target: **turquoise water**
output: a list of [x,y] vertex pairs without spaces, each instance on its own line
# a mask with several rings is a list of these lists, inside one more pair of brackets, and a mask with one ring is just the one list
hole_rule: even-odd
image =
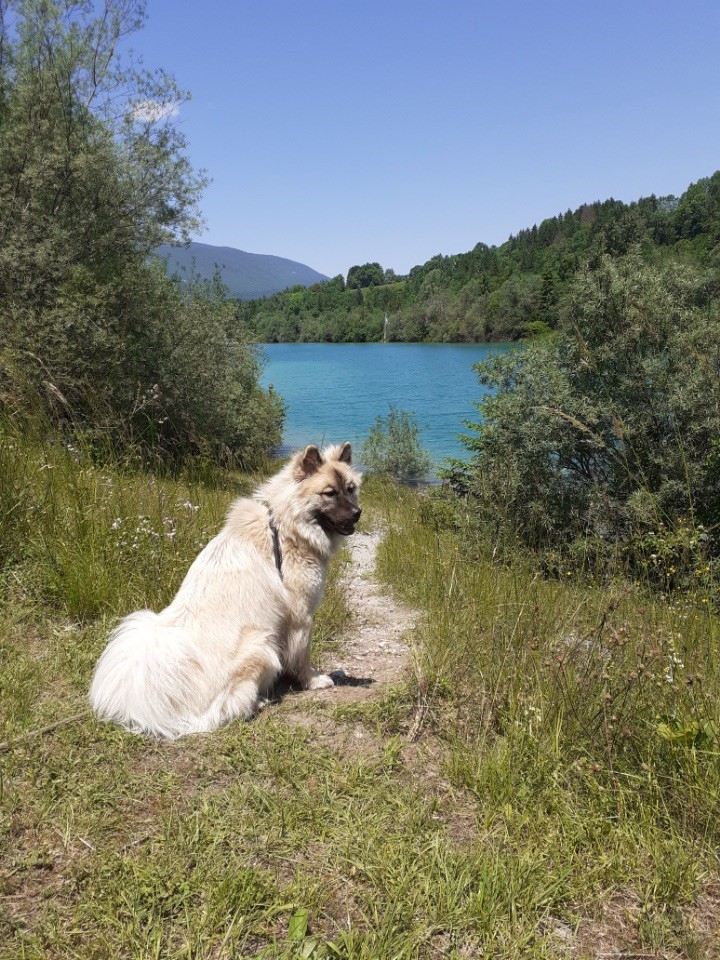
[[284,398],[288,406],[283,448],[298,448],[310,443],[325,444],[350,440],[358,451],[377,415],[387,415],[390,405],[416,413],[423,444],[437,464],[449,457],[463,457],[467,452],[458,439],[458,433],[465,432],[463,420],[478,418],[473,405],[485,392],[471,366],[476,362],[512,348],[511,344],[409,344],[374,343],[370,344],[274,344],[263,347],[268,362],[263,374],[263,386],[272,385]]

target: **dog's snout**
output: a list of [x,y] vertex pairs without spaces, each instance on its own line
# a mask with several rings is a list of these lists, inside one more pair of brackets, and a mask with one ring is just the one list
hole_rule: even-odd
[[360,517],[362,512],[361,508],[357,507],[355,508],[354,508],[352,516],[353,516],[353,522],[356,522]]

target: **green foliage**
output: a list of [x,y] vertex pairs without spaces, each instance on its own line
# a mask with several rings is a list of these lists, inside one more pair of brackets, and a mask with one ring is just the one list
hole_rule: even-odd
[[495,391],[480,404],[483,419],[466,442],[473,458],[453,479],[467,494],[480,519],[495,530],[534,547],[556,549],[566,556],[607,558],[619,546],[621,558],[665,586],[679,574],[720,553],[720,480],[716,452],[720,429],[720,320],[714,283],[686,266],[648,267],[637,254],[617,263],[606,257],[596,270],[580,276],[572,287],[556,335],[477,367],[481,381]]
[[413,414],[391,406],[387,417],[377,417],[361,450],[361,460],[372,473],[391,478],[403,483],[416,483],[426,478],[432,466],[431,459],[422,446],[420,438],[420,429]]
[[279,401],[259,390],[257,353],[240,343],[221,287],[216,282],[179,289],[147,257],[162,241],[182,241],[197,224],[196,201],[204,181],[189,168],[183,137],[172,118],[185,96],[164,72],[150,73],[123,66],[117,51],[122,39],[140,26],[145,12],[141,0],[109,0],[100,16],[88,0],[47,3],[42,0],[18,0],[6,6],[0,29],[0,235],[0,325],[0,398],[10,408],[43,409],[52,421],[107,441],[136,441],[174,457],[201,450],[231,452],[246,462],[256,461],[261,450],[279,439],[282,411]]
[[347,287],[350,289],[363,288],[380,285],[385,282],[385,272],[379,263],[374,262],[372,263],[367,263],[361,266],[354,266],[349,269],[347,277]]
[[[588,943],[596,908],[602,904],[603,926],[616,912],[639,952],[652,936],[667,956],[686,945],[690,956],[693,937],[688,922],[702,877],[696,854],[716,873],[720,771],[717,764],[720,620],[707,608],[647,596],[638,586],[593,584],[575,576],[542,577],[532,554],[498,560],[491,541],[481,540],[471,562],[467,544],[479,535],[471,516],[454,513],[452,530],[441,513],[434,524],[432,500],[370,482],[364,492],[365,505],[379,504],[388,530],[379,551],[378,573],[403,600],[424,612],[412,639],[415,674],[404,699],[372,714],[385,736],[408,729],[422,715],[424,741],[439,740],[446,778],[455,789],[473,796],[491,850],[500,851],[505,871],[489,867],[476,888],[478,916],[488,920],[482,934],[485,953],[514,906],[502,900],[514,889],[518,917],[533,907],[524,897],[522,877],[532,876],[538,897],[552,904],[549,915],[562,916]],[[517,944],[522,925],[520,921],[498,952],[506,957]],[[614,903],[608,891],[623,889],[622,903]]]
[[138,29],[145,14],[141,0],[110,0],[101,18],[88,0],[69,0],[56,4],[35,0],[15,0],[7,5],[2,23],[0,112],[3,134],[0,156],[0,212],[3,234],[0,262],[4,296],[14,299],[22,291],[26,308],[41,307],[55,298],[58,285],[72,277],[73,268],[83,266],[97,283],[112,283],[119,264],[143,258],[163,240],[186,239],[198,222],[195,204],[204,180],[193,173],[184,154],[185,141],[170,117],[187,97],[164,72],[141,72],[120,63],[116,47],[124,36]]
[[229,497],[226,493],[208,490],[196,482],[179,483],[140,471],[119,463],[96,466],[77,442],[42,444],[40,437],[0,420],[0,475],[6,481],[0,485],[0,570],[11,567],[22,572],[23,581],[38,601],[54,605],[66,615],[82,622],[103,615],[118,616],[137,606],[163,607],[170,600],[195,555],[221,524]]
[[340,277],[332,282],[333,290],[323,294],[323,285],[238,306],[240,327],[264,341],[374,342],[383,338],[385,314],[389,316],[388,339],[397,341],[470,342],[525,339],[558,328],[563,304],[579,269],[596,269],[603,256],[621,259],[634,247],[647,263],[670,258],[704,267],[719,267],[717,248],[720,232],[720,171],[690,186],[681,198],[649,196],[629,205],[613,200],[589,204],[548,219],[511,237],[498,248],[480,244],[468,253],[451,256],[439,255],[412,269],[407,277],[397,277],[376,263],[351,268],[346,289]]

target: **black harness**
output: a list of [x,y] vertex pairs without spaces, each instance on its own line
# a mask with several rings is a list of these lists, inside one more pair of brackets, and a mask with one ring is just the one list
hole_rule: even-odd
[[272,510],[268,507],[268,520],[272,538],[274,559],[276,568],[281,579],[282,579],[282,554],[279,537],[279,529],[276,524]]

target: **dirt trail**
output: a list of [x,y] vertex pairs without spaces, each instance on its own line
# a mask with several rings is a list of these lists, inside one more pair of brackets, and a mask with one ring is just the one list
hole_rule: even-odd
[[407,670],[410,653],[402,638],[417,624],[418,612],[400,604],[390,595],[384,592],[375,582],[374,573],[377,550],[383,536],[382,529],[356,534],[349,541],[350,560],[345,573],[343,584],[352,618],[342,651],[333,661],[332,674],[335,680],[338,699],[359,697],[369,695],[382,686],[399,681]]
[[328,655],[322,665],[335,681],[335,687],[316,691],[295,692],[290,698],[284,698],[279,712],[286,720],[314,729],[316,733],[325,724],[338,735],[337,725],[327,719],[323,720],[308,712],[303,703],[307,697],[329,705],[353,702],[377,695],[389,684],[400,682],[410,666],[410,651],[403,639],[417,622],[419,613],[402,605],[375,583],[374,574],[377,549],[383,537],[382,528],[367,532],[357,533],[347,540],[350,559],[343,576],[343,584],[351,617],[339,651]]
[[[382,695],[388,685],[399,683],[411,670],[411,651],[406,642],[410,632],[419,622],[420,612],[398,602],[375,581],[376,552],[384,536],[383,528],[353,535],[348,542],[350,558],[342,578],[351,618],[339,653],[331,654],[323,665],[336,682],[334,688],[303,692],[284,701],[280,713],[285,720],[311,731],[314,738],[340,755],[356,758],[360,755],[375,756],[382,747],[382,738],[359,721],[341,721],[325,713],[308,710],[307,697],[327,706],[340,705]],[[444,822],[450,836],[461,844],[475,836],[476,816],[474,801],[452,787],[440,772],[440,750],[432,737],[423,734],[424,704],[419,702],[414,716],[409,722],[402,754],[404,766],[411,782],[418,782],[421,776],[423,791],[441,804],[435,816]]]

